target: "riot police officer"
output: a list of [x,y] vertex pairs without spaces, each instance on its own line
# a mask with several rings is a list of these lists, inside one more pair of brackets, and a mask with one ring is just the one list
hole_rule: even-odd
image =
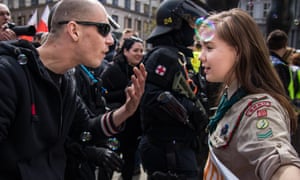
[[[189,59],[193,56],[192,50],[186,47],[193,45],[194,39],[194,30],[193,28],[196,18],[207,15],[206,10],[189,0],[166,0],[158,7],[156,18],[156,26],[146,41],[154,46],[146,55],[144,62],[148,73],[144,96],[141,102],[141,114],[143,133],[139,148],[141,154],[142,164],[150,179],[198,179],[198,163],[196,159],[196,153],[199,153],[199,138],[201,143],[206,140],[201,139],[205,136],[204,129],[207,123],[207,118],[206,113],[198,95],[201,90],[192,79],[186,67]],[[207,148],[208,147],[200,147],[200,151]]]

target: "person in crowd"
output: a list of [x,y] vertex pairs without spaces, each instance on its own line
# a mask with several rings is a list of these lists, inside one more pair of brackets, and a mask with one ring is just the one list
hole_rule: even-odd
[[134,29],[130,28],[125,28],[122,32],[121,36],[118,43],[117,50],[118,51],[120,50],[123,45],[124,39],[129,38],[133,36],[139,37],[138,36],[138,34]]
[[44,32],[36,32],[34,36],[33,37],[33,41],[31,42],[35,42],[39,44],[40,46],[41,44],[41,42],[42,36]]
[[[122,130],[125,120],[133,114],[137,109],[144,90],[145,79],[147,74],[143,65],[134,68],[134,74],[131,78],[132,84],[126,90],[127,100],[121,107],[113,111],[109,111],[94,117],[90,116],[86,107],[81,98],[77,96],[74,75],[72,68],[80,64],[91,67],[99,66],[113,40],[112,38],[105,8],[98,0],[69,0],[67,1],[59,1],[51,22],[51,30],[46,41],[39,48],[35,49],[32,44],[25,40],[9,41],[0,42],[1,67],[0,76],[0,102],[1,108],[0,117],[0,179],[12,180],[19,179],[42,179],[47,180],[64,179],[64,172],[66,163],[65,152],[65,145],[67,137],[77,140],[93,142],[103,135],[110,136]],[[95,161],[103,154],[96,152]]]
[[[133,68],[138,66],[141,62],[143,58],[143,54],[144,48],[143,40],[137,37],[133,36],[124,39],[123,45],[120,50],[114,58],[113,63],[109,65],[107,69],[101,74],[101,78],[103,82],[103,86],[106,88],[107,92],[104,96],[105,96],[106,101],[109,108],[114,109],[118,107],[126,101],[126,96],[124,90],[127,86],[131,84],[131,77],[134,73],[133,72]],[[118,134],[116,136],[119,141],[120,145],[118,150],[122,155],[124,162],[123,168],[121,172],[122,180],[132,180],[133,174],[135,167],[135,163],[136,153],[138,145],[138,138],[141,134],[140,112],[138,108],[137,111],[130,117],[126,121],[126,125],[124,130]]]
[[284,53],[283,58],[288,64],[289,70],[291,79],[288,87],[289,95],[290,98],[293,103],[294,104],[299,116],[300,110],[300,67],[297,65],[295,60],[296,60],[295,55],[296,51],[294,48],[288,47],[285,54]]
[[[110,137],[106,136],[97,137],[97,141],[89,142],[69,138],[65,144],[67,157],[67,161],[65,173],[65,180],[93,180],[95,179],[108,180],[112,178],[114,171],[120,171],[123,165],[123,161],[121,157],[110,148],[108,141]],[[88,111],[92,117],[104,113],[110,110],[106,105],[106,101],[103,95],[106,91],[102,85],[102,81],[99,76],[106,67],[108,54],[114,54],[115,40],[112,45],[109,46],[109,49],[99,67],[94,68],[88,67],[82,64],[76,66],[75,71],[76,88],[79,95],[87,106]],[[51,9],[48,21],[51,21],[52,15],[55,10],[56,6]],[[116,24],[112,25],[110,19],[109,20],[111,27],[116,27]],[[48,24],[49,29],[51,29],[51,24]]]
[[287,51],[283,54],[282,58],[286,63],[287,61],[288,65],[291,65],[292,63],[292,56],[295,52],[295,49],[291,47],[287,47],[286,50]]
[[[295,98],[291,99],[295,107],[298,117],[298,121],[299,123],[300,115],[300,53],[295,50],[296,49],[291,48],[293,51],[290,56],[289,63],[290,63],[289,66],[292,72],[293,84],[292,89],[294,93],[294,97]],[[293,133],[291,139],[292,143],[296,150],[299,155],[300,153],[300,131],[299,124],[296,131],[296,132]]]
[[285,88],[286,95],[291,96],[290,92],[289,91],[289,87],[291,84],[291,72],[289,68],[288,63],[285,59],[283,59],[284,54],[287,52],[288,38],[287,34],[284,31],[277,29],[275,30],[274,30],[268,35],[267,40],[267,45],[269,49],[271,61],[277,72]]
[[268,50],[262,34],[258,26],[250,15],[246,12],[236,8],[211,15],[206,19],[202,19],[197,28],[202,47],[201,56],[202,64],[207,81],[212,82],[222,82],[224,86],[223,90],[220,95],[220,102],[216,111],[215,115],[211,117],[207,128],[209,132],[209,149],[210,151],[204,173],[204,179],[213,179],[217,177],[221,179],[241,179],[245,180],[262,179],[300,179],[300,160],[295,150],[291,144],[291,132],[296,129],[297,123],[295,112],[284,92],[284,87],[278,75],[270,62]]
[[[289,85],[288,89],[289,91],[289,95],[292,101],[293,101],[300,98],[300,89],[299,85],[300,79],[298,81],[298,73],[300,73],[300,68],[298,65],[294,64],[294,55],[296,52],[296,50],[295,49],[291,47],[287,47],[287,49],[282,58],[288,65],[291,79]],[[299,103],[297,103],[297,106],[299,106]]]
[[48,36],[48,32],[43,32],[40,40],[40,43],[43,44],[46,40]]
[[[300,109],[299,111],[300,103],[299,101],[300,97],[300,91],[299,84],[298,73],[300,73],[299,68],[296,66],[292,65],[291,54],[293,54],[293,48],[288,47],[288,37],[286,33],[281,30],[278,29],[271,31],[267,38],[267,43],[269,50],[270,54],[270,58],[274,67],[275,67],[276,71],[280,78],[284,86],[286,95],[287,95],[294,106],[295,111],[296,110],[299,119],[299,115]],[[299,126],[295,132],[291,133],[292,137],[291,141],[297,152],[300,152],[300,141],[298,137],[300,133]]]
[[32,42],[35,47],[39,47],[44,41],[43,35],[45,37],[47,33],[48,32],[36,32],[34,36],[33,35],[33,39]]
[[188,60],[193,56],[192,49],[188,48],[194,44],[194,27],[196,18],[207,15],[206,11],[191,1],[187,0],[165,0],[159,5],[156,15],[156,26],[148,38],[146,42],[152,44],[152,49],[145,55],[144,62],[148,73],[145,90],[140,106],[143,135],[140,142],[139,147],[143,167],[151,179],[169,179],[178,177],[180,179],[199,179],[199,173],[198,169],[200,165],[196,157],[196,153],[199,153],[202,158],[201,164],[205,163],[207,150],[206,141],[206,137],[205,128],[207,124],[207,116],[200,97],[198,96],[201,90],[196,84],[188,72],[186,65]]
[[300,50],[295,50],[295,51],[292,55],[292,64],[296,66],[300,67]]
[[117,53],[117,46],[119,41],[118,40],[115,35],[116,34],[112,34],[112,35],[114,42],[113,44],[109,46],[109,50],[106,54],[106,55],[101,64],[98,68],[94,69],[93,68],[94,74],[97,76],[95,77],[100,77],[101,73],[106,69],[113,60],[113,59]]
[[201,60],[199,59],[201,52],[201,45],[199,41],[196,40],[195,39],[194,44],[192,48],[193,52],[193,57],[191,58],[191,62],[193,69],[194,72],[197,73],[201,72],[200,70],[201,64]]
[[112,62],[113,59],[117,52],[116,50],[117,50],[118,39],[117,39],[115,34],[112,34],[112,36],[114,40],[114,41],[113,45],[109,46],[109,50],[105,57],[106,64],[107,63]]
[[12,40],[17,38],[17,37],[14,31],[10,29],[8,24],[11,20],[11,13],[9,9],[6,4],[2,3],[0,3],[0,41]]

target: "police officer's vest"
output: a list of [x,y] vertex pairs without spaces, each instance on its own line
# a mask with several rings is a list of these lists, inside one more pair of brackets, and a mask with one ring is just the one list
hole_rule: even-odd
[[201,53],[200,51],[193,51],[193,57],[191,59],[191,63],[193,67],[194,72],[197,73],[198,73],[201,65],[201,62],[199,58]]
[[292,86],[291,90],[289,88],[289,91],[293,91],[290,94],[294,93],[292,94],[295,96],[291,97],[291,98],[294,104],[299,108],[300,108],[300,67],[296,66],[291,66],[290,69],[290,70],[292,73],[293,88]]

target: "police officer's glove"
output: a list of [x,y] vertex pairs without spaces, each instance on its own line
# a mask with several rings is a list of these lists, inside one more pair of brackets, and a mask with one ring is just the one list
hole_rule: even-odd
[[107,148],[98,147],[92,146],[88,146],[85,148],[85,152],[89,161],[93,162],[98,166],[109,171],[116,171],[120,172],[124,163],[120,156],[116,153]]

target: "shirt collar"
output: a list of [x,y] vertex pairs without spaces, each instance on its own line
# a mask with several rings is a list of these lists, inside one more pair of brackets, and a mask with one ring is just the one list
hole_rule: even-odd
[[240,86],[238,82],[237,81],[236,79],[235,81],[233,81],[230,85],[226,85],[225,90],[225,92],[227,93],[227,97],[229,100],[236,91],[237,91]]

